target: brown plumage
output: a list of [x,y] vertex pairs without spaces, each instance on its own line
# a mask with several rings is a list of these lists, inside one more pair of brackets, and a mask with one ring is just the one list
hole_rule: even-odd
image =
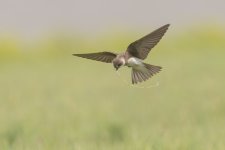
[[140,39],[133,42],[129,45],[126,51],[120,54],[116,54],[111,52],[100,52],[96,53],[80,54],[72,54],[75,56],[90,59],[107,63],[113,63],[113,66],[118,70],[121,66],[125,66],[132,67],[132,76],[131,74],[132,80],[132,84],[137,84],[138,82],[142,82],[147,80],[155,74],[159,72],[162,68],[160,66],[156,66],[144,63],[142,61],[147,58],[148,55],[151,50],[161,39],[167,30],[169,26],[169,24],[168,24],[161,27]]
[[72,55],[80,57],[94,60],[99,61],[101,61],[107,63],[111,63],[113,59],[118,55],[110,52],[98,52],[100,53],[96,53],[80,54],[74,54]]
[[167,30],[169,26],[169,24],[167,24],[154,31],[138,40],[134,42],[129,45],[127,51],[132,55],[140,59],[144,60],[148,55],[148,54],[153,47],[158,43],[163,36]]

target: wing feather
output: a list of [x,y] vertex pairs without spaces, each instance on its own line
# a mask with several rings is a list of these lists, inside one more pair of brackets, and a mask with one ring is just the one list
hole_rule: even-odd
[[99,53],[95,53],[79,54],[74,54],[72,55],[88,59],[99,61],[107,63],[111,63],[114,58],[116,58],[117,54],[109,52],[97,52]]
[[159,42],[167,30],[169,26],[169,24],[167,24],[163,26],[147,35],[140,39],[132,43],[128,46],[127,50],[129,54],[140,59],[145,59],[148,55],[148,54],[153,47]]

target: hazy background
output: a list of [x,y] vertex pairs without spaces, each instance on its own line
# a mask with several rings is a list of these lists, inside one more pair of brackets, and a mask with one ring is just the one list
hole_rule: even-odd
[[[116,0],[112,1],[97,0],[93,1],[70,0],[9,0],[5,1],[1,0],[0,5],[0,123],[0,149],[10,149],[22,150],[26,149],[39,150],[67,149],[84,150],[96,149],[135,150],[161,150],[165,149],[204,150],[219,149],[224,150],[225,146],[225,96],[224,92],[225,86],[224,53],[225,41],[225,0],[195,0],[183,1],[179,0],[163,1]],[[151,52],[146,62],[164,67],[162,71],[148,81],[135,87],[131,86],[130,71],[127,67],[120,70],[120,77],[116,74],[112,65],[74,57],[71,53],[83,53],[103,51],[113,51],[117,52],[124,51],[128,44],[167,23],[171,24],[170,28],[161,41]],[[160,86],[155,86],[158,82]]]
[[0,22],[1,32],[17,32],[18,34],[29,38],[35,36],[48,32],[63,28],[69,30],[79,31],[83,34],[97,34],[100,32],[107,31],[118,28],[123,29],[137,29],[144,28],[148,33],[151,27],[156,27],[163,24],[171,23],[176,30],[185,27],[202,23],[210,23],[217,24],[224,23],[225,6],[223,0],[218,0],[214,1],[208,0],[198,0],[196,1],[192,0],[188,1],[176,0],[165,1],[159,0],[141,0],[143,1],[133,0],[114,1],[98,0],[91,1],[83,0],[64,0],[66,1],[58,0],[53,1],[49,0],[9,0],[0,2]]

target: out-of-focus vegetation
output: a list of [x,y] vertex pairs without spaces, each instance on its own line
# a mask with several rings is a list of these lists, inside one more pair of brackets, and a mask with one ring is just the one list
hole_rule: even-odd
[[27,43],[20,39],[12,36],[7,36],[0,37],[0,118],[0,149],[9,149],[22,150],[26,149],[39,150],[71,149],[80,150],[126,150],[145,150],[210,150],[214,149],[219,150],[225,150],[225,91],[225,71],[224,67],[225,61],[225,30],[218,27],[203,27],[187,30],[173,35],[174,28],[171,28],[159,44],[152,51],[146,62],[157,65],[163,66],[163,71],[159,74],[140,86],[145,87],[159,83],[159,87],[146,88],[133,87],[123,82],[125,80],[130,82],[130,70],[126,68],[120,70],[121,76],[117,76],[112,65],[74,57],[70,54],[110,50],[119,52],[125,49],[128,44],[147,33],[129,33],[121,32],[105,35],[101,37],[88,39],[77,36],[70,36],[59,34]]

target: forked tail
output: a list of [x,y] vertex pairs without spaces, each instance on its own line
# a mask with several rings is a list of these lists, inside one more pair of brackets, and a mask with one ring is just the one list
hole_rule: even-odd
[[149,64],[143,63],[145,68],[145,70],[139,70],[132,68],[132,74],[131,72],[132,80],[132,84],[137,84],[138,82],[142,82],[147,80],[153,76],[155,74],[159,72],[162,68],[163,67],[151,65]]

